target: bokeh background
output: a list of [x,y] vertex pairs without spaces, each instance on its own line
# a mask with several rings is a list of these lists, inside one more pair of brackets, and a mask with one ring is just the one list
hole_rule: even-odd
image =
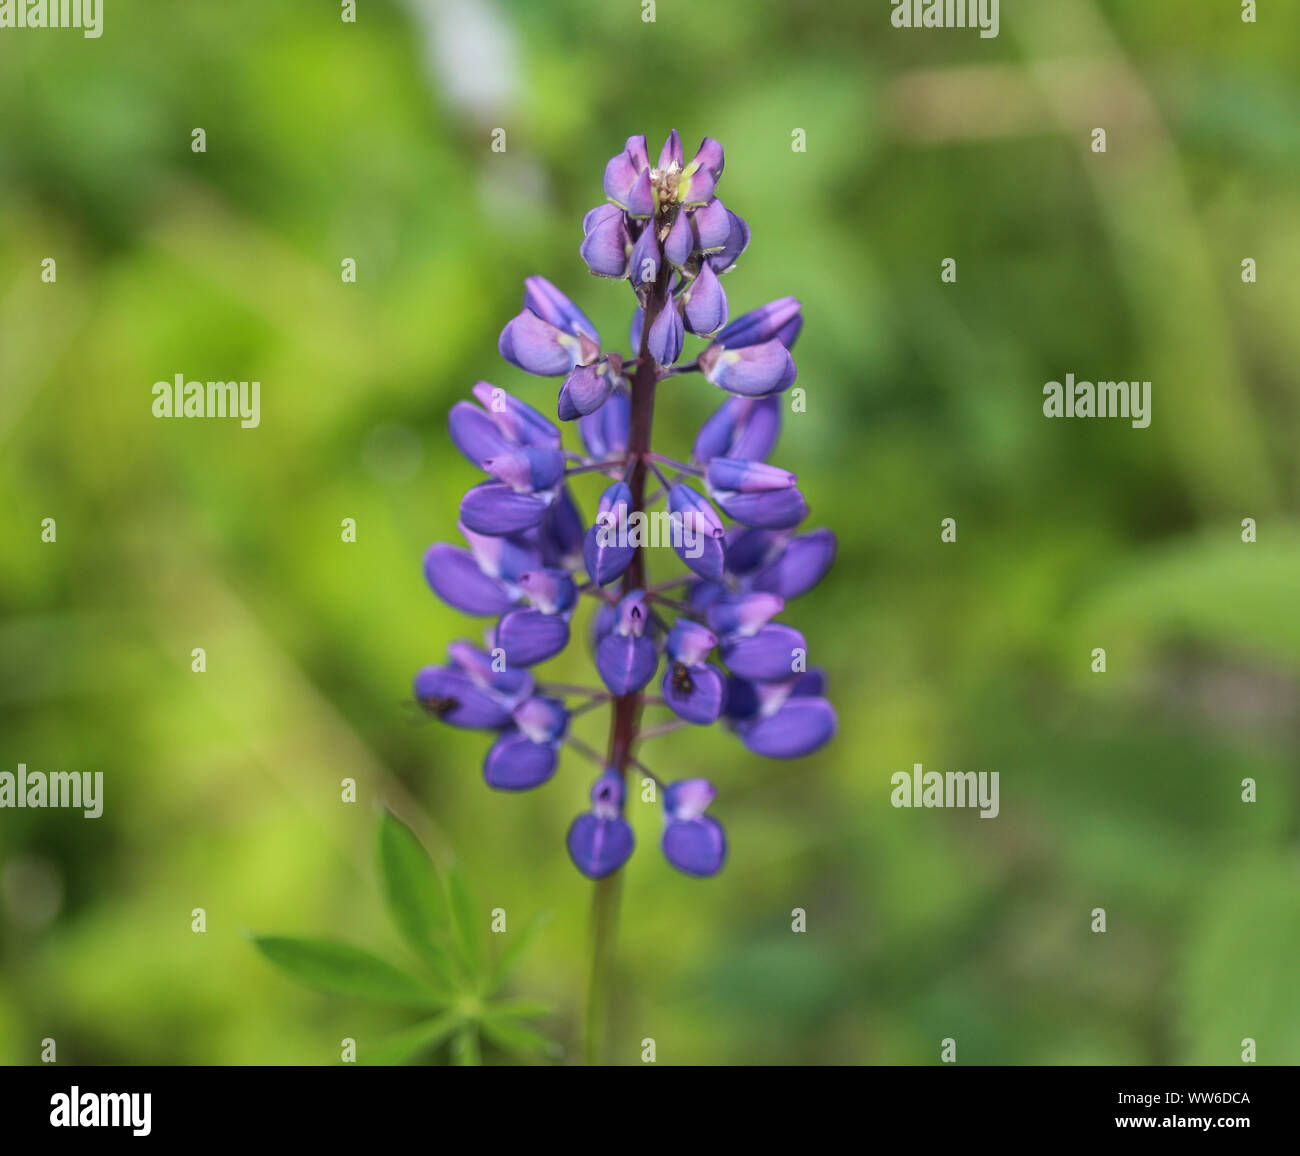
[[[403,1016],[298,988],[251,949],[249,930],[340,937],[401,958],[373,876],[375,808],[387,799],[440,857],[456,852],[486,909],[553,913],[512,988],[557,1007],[551,1030],[577,1056],[590,886],[568,863],[562,837],[593,776],[576,756],[539,792],[506,797],[481,783],[482,738],[427,724],[409,707],[411,673],[479,626],[440,605],[420,575],[423,549],[454,534],[456,501],[476,476],[445,438],[446,410],[482,378],[549,409],[555,388],[503,365],[494,346],[530,272],[544,272],[621,340],[631,294],[587,275],[577,255],[582,212],[601,200],[601,168],[631,132],[719,137],[728,153],[720,195],[752,224],[754,243],[726,283],[734,314],[790,292],[808,319],[795,353],[809,408],[788,420],[776,460],[798,471],[818,524],[839,534],[838,566],[790,615],[830,673],[842,731],[833,746],[799,763],[758,761],[719,728],[654,739],[643,758],[667,777],[708,774],[733,847],[727,869],[711,883],[676,875],[656,851],[658,809],[633,805],[640,846],[626,873],[609,1059],[633,1063],[650,1035],[661,1063],[934,1063],[949,1036],[962,1063],[1237,1063],[1250,1036],[1263,1063],[1300,1063],[1300,857],[1297,853],[1300,347],[1300,6],[1269,3],[1251,26],[1234,2],[1003,1],[1000,36],[893,30],[884,0],[660,0],[653,24],[634,0],[362,0],[353,26],[333,0],[171,5],[109,0],[102,40],[57,32],[0,32],[0,766],[104,772],[107,809],[97,822],[62,811],[0,812],[0,1061],[33,1064],[50,1036],[63,1063],[332,1063],[344,1035],[368,1040]],[[1041,387],[1065,374],[1153,381],[1152,425],[1043,419]],[[913,765],[1001,773],[1001,815],[892,809],[889,776]],[[174,377],[262,381],[262,426],[152,418],[152,383]],[[681,454],[720,396],[696,377],[661,392],[658,447]],[[583,675],[577,647],[552,673]],[[1088,150],[1093,127],[1107,128],[1108,153]],[[357,805],[338,801],[345,777],[359,782]],[[957,518],[958,542],[940,543],[942,518]],[[940,284],[942,258],[957,259],[957,283]]]

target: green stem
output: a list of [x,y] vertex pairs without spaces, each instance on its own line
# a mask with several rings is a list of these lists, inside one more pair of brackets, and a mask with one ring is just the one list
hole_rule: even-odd
[[600,1065],[604,1060],[608,995],[616,939],[622,871],[597,881],[594,888],[591,921],[591,962],[584,1032],[584,1059],[589,1066]]

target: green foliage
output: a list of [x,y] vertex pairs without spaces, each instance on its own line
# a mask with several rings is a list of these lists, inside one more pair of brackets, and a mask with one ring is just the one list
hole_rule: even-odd
[[[378,862],[389,917],[430,975],[417,976],[363,949],[330,941],[258,935],[252,940],[266,958],[304,985],[336,995],[353,996],[440,1011],[439,1015],[392,1034],[373,1049],[361,1047],[359,1059],[366,1064],[391,1065],[426,1057],[449,1042],[451,1063],[476,1066],[482,1062],[481,1041],[484,1037],[507,1056],[525,1060],[557,1057],[560,1047],[527,1022],[553,1014],[548,1005],[491,998],[529,943],[539,920],[535,917],[493,963],[487,962],[479,916],[463,871],[454,864],[441,874],[411,829],[386,809],[379,825]],[[455,943],[454,966],[448,943]]]

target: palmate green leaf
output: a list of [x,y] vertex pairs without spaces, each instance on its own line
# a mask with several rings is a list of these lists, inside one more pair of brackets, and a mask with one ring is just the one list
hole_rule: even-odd
[[362,1064],[370,1066],[393,1066],[418,1059],[442,1044],[463,1025],[463,1019],[458,1012],[450,1011],[439,1016],[395,1033],[386,1038],[373,1049],[360,1048],[359,1057]]
[[396,926],[415,952],[426,962],[446,987],[451,985],[451,971],[447,952],[439,941],[447,926],[447,908],[435,868],[429,856],[413,832],[393,814],[385,810],[379,828],[378,851],[380,871],[389,912]]
[[523,1058],[546,1057],[555,1058],[563,1053],[562,1046],[556,1041],[550,1039],[513,1016],[502,1014],[498,1009],[489,1009],[479,1023],[485,1037],[500,1049],[512,1055]]
[[507,933],[507,943],[492,970],[488,990],[489,994],[498,990],[509,977],[533,941],[538,931],[550,921],[550,912],[540,912],[523,924],[522,928],[513,934]]
[[424,983],[381,958],[361,948],[334,941],[278,936],[255,936],[253,942],[265,957],[304,984],[329,993],[356,996],[409,1006],[440,1008],[446,1006],[446,1000]]
[[476,979],[482,977],[484,964],[483,949],[483,934],[476,905],[471,895],[464,873],[457,863],[452,862],[446,873],[447,888],[456,943],[466,972],[469,976]]

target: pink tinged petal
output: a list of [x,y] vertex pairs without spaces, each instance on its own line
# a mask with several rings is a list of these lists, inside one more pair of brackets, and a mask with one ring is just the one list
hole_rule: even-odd
[[430,666],[421,669],[414,678],[414,695],[424,709],[450,725],[467,729],[494,729],[507,725],[510,717],[508,708],[491,692],[477,685],[462,672],[451,668]]
[[543,376],[557,376],[566,373],[580,362],[581,356],[578,340],[526,309],[510,321],[502,332],[498,346],[500,354],[507,362],[532,374]]
[[674,539],[673,548],[689,569],[711,582],[722,582],[724,575],[725,551],[723,540],[725,532],[722,522],[713,508],[702,496],[685,484],[677,484],[670,489],[667,502],[669,513],[681,519],[682,530],[680,546]]
[[728,348],[739,348],[763,343],[774,339],[779,340],[788,348],[792,347],[802,327],[803,322],[800,303],[796,297],[784,297],[768,303],[739,317],[717,335],[717,343]]
[[778,340],[774,339],[768,342],[738,349],[727,349],[715,342],[699,356],[699,365],[707,380],[719,387],[741,395],[755,397],[783,391],[793,383],[796,377],[795,365],[787,348]]
[[709,780],[702,778],[694,778],[670,783],[666,788],[664,794],[664,808],[667,818],[689,821],[701,817],[717,795],[716,789]]
[[639,637],[644,634],[649,618],[645,603],[645,592],[640,590],[635,590],[623,597],[617,605],[616,612],[615,629],[618,634],[626,636]]
[[623,818],[601,819],[591,812],[577,816],[570,828],[566,840],[567,849],[576,867],[588,878],[601,879],[618,870],[629,858],[634,848],[634,836],[630,827]]
[[706,612],[708,623],[719,636],[731,638],[752,636],[785,608],[784,600],[774,594],[749,592],[744,594],[726,594],[712,602]]
[[632,249],[628,262],[628,274],[632,286],[638,289],[653,285],[658,277],[661,264],[661,254],[654,225],[648,225],[642,232]]
[[725,640],[721,648],[722,659],[733,673],[743,678],[764,682],[788,681],[795,672],[796,661],[806,661],[807,645],[803,635],[793,628],[782,624],[769,623],[751,635]]
[[794,473],[768,464],[731,457],[716,457],[709,464],[706,477],[710,488],[720,492],[757,492],[789,489],[797,483],[797,477]]
[[626,455],[629,440],[631,407],[629,391],[620,385],[597,411],[583,416],[579,422],[579,431],[589,455],[596,461]]
[[496,536],[515,533],[540,524],[554,498],[554,494],[520,494],[500,482],[490,482],[471,488],[462,499],[459,510],[460,518],[464,525],[477,534]]
[[830,529],[820,529],[793,539],[781,554],[755,575],[753,583],[755,589],[775,593],[788,601],[800,596],[816,585],[833,565],[837,549],[836,537]]
[[557,569],[540,569],[523,574],[518,583],[527,596],[531,605],[546,614],[564,613],[572,609],[578,599],[574,582],[566,571]]
[[516,707],[512,713],[513,720],[523,734],[533,743],[550,743],[562,738],[567,728],[569,714],[559,699],[538,696],[527,699]]
[[448,654],[453,664],[467,675],[478,686],[493,693],[506,709],[512,710],[521,702],[532,694],[534,685],[533,679],[527,670],[521,669],[502,668],[501,656],[491,654],[463,641],[448,645]]
[[497,616],[509,609],[515,600],[501,581],[483,572],[474,556],[468,551],[443,543],[437,543],[430,547],[424,558],[424,575],[434,593],[447,604],[465,613],[477,616]]
[[599,333],[591,321],[566,295],[547,279],[538,275],[532,275],[525,280],[524,307],[545,321],[573,336],[585,338],[599,346]]
[[661,172],[671,166],[675,166],[677,170],[681,170],[684,162],[683,150],[679,134],[675,129],[670,131],[661,150],[656,168]]
[[535,743],[516,731],[504,735],[490,748],[485,758],[483,770],[485,780],[491,788],[507,791],[522,791],[538,787],[554,776],[558,761],[555,747],[548,743]]
[[485,459],[511,450],[514,446],[502,433],[490,415],[467,401],[458,401],[451,408],[448,418],[448,430],[452,441],[467,459],[478,468]]
[[706,263],[684,294],[684,320],[686,328],[692,333],[706,336],[715,332],[727,322],[728,304],[726,295],[717,276]]
[[651,680],[658,665],[658,653],[650,638],[610,633],[599,642],[596,652],[596,665],[603,682],[612,694],[620,696],[640,690]]
[[484,470],[517,493],[530,493],[553,488],[564,477],[565,461],[563,453],[558,450],[527,447],[489,457],[480,464]]
[[684,341],[684,327],[681,315],[674,302],[669,301],[659,312],[651,326],[648,336],[647,350],[652,358],[661,366],[671,366],[680,355]]
[[516,583],[520,575],[538,564],[537,554],[507,538],[477,534],[461,523],[458,527],[464,536],[479,566],[485,573],[511,584]]
[[738,725],[738,733],[745,746],[754,753],[773,758],[797,758],[816,751],[833,737],[838,726],[834,708],[824,698],[790,697],[779,710],[769,716]]
[[746,526],[765,529],[786,529],[796,526],[807,517],[808,508],[802,493],[793,487],[788,489],[742,493],[725,493],[715,492],[713,496],[725,513],[734,520]]
[[689,667],[702,664],[710,653],[718,643],[718,637],[707,627],[685,618],[679,618],[675,623],[666,641],[666,649],[670,658]]
[[504,437],[519,445],[555,449],[561,447],[561,434],[557,427],[533,407],[486,381],[481,381],[472,386],[472,392]]
[[690,666],[682,662],[671,662],[665,672],[661,687],[666,704],[679,718],[696,725],[709,725],[716,721],[721,712],[725,693],[725,681],[720,671],[710,665]]
[[685,210],[679,210],[663,244],[663,254],[672,265],[679,268],[685,265],[689,259],[695,243],[689,216]]
[[569,637],[568,623],[563,616],[546,614],[537,609],[517,609],[506,613],[499,621],[494,638],[495,646],[505,651],[507,667],[529,667],[545,661],[560,653],[567,644]]
[[597,223],[586,235],[580,246],[580,255],[592,273],[605,277],[624,278],[628,275],[631,241],[622,212],[615,206],[608,206],[615,210],[615,216]]
[[557,412],[562,421],[572,421],[582,416],[593,413],[601,407],[612,392],[614,383],[602,364],[576,367],[568,376],[562,386],[558,397]]
[[738,259],[747,248],[750,241],[750,230],[744,219],[729,211],[730,228],[727,240],[721,250],[707,257],[708,264],[720,275],[730,271]]
[[726,838],[721,825],[708,815],[690,820],[673,820],[665,826],[660,846],[669,863],[683,873],[697,877],[710,877],[718,873],[724,864],[727,852]]
[[731,215],[721,201],[715,200],[693,211],[690,215],[696,250],[705,253],[718,252],[722,250],[731,234]]

